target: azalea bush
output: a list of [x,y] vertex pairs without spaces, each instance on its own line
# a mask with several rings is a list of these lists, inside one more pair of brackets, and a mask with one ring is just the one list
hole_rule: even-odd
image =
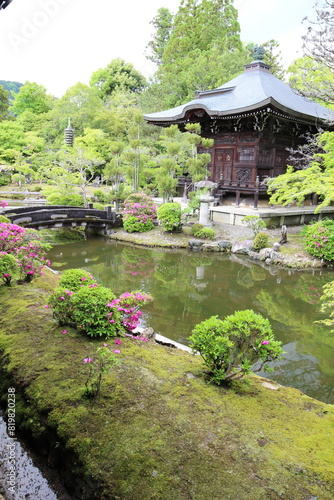
[[14,256],[17,262],[21,281],[29,282],[37,273],[41,274],[43,266],[51,264],[46,258],[47,251],[50,249],[50,245],[41,241],[41,237],[36,230],[24,228],[15,224],[0,222],[0,251],[5,252]]
[[113,366],[119,364],[119,360],[109,349],[107,344],[103,344],[102,347],[97,348],[96,353],[93,358],[87,357],[83,359],[83,364],[85,364],[88,370],[88,374],[85,383],[85,388],[83,394],[84,397],[91,399],[95,399],[99,395],[103,375],[110,371]]
[[153,229],[155,221],[157,217],[156,208],[151,198],[143,193],[133,193],[124,201],[123,222],[123,227],[128,232],[144,232]]
[[[279,358],[282,353],[281,342],[275,340],[269,321],[252,310],[237,311],[221,320],[217,316],[213,316],[195,326],[189,338],[193,352],[198,352],[202,357],[209,371],[209,379],[217,384],[239,379],[252,371],[260,371],[263,367],[268,370],[267,363]],[[252,368],[255,362],[259,362],[256,369]]]
[[6,286],[10,286],[13,277],[18,274],[18,265],[16,260],[14,256],[5,252],[0,252],[0,276],[2,280]]
[[71,269],[65,272],[60,280],[60,284],[49,298],[47,306],[52,308],[54,318],[62,325],[71,325],[87,335],[93,337],[102,337],[107,338],[114,337],[120,334],[133,331],[138,326],[142,312],[138,309],[152,299],[151,295],[140,292],[126,292],[118,297],[109,289],[98,284],[91,275],[82,270]]
[[326,220],[319,221],[311,225],[307,226],[303,229],[303,244],[308,253],[312,256],[330,262],[334,261],[334,220]]
[[102,337],[107,338],[117,336],[118,332],[123,332],[122,316],[116,308],[109,309],[108,304],[116,297],[110,289],[102,286],[92,287],[82,287],[72,296],[73,312],[73,316],[77,328],[82,332],[91,337]]
[[165,231],[176,231],[181,229],[181,207],[179,203],[165,203],[159,207],[157,211],[158,220]]
[[8,204],[5,200],[4,200],[0,200],[0,208],[4,208],[9,205]]
[[76,291],[83,286],[87,286],[97,284],[96,280],[93,277],[90,273],[82,269],[67,269],[62,275],[59,282],[59,286],[66,288],[72,291]]

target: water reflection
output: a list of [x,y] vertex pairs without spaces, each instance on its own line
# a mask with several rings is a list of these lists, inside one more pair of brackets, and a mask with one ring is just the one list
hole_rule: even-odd
[[68,268],[81,267],[91,272],[97,280],[118,294],[128,290],[143,290],[152,294],[155,300],[146,306],[142,324],[150,324],[156,331],[177,341],[186,344],[192,329],[199,322],[213,315],[221,317],[242,309],[251,309],[269,318],[276,337],[283,342],[286,353],[282,361],[274,363],[275,370],[269,377],[284,385],[291,385],[315,398],[334,403],[334,362],[333,358],[334,338],[329,329],[313,322],[323,317],[319,312],[319,298],[324,284],[334,279],[332,272],[318,271],[300,272],[286,271],[275,268],[267,269],[240,257],[223,254],[208,254],[194,252],[143,248],[101,239],[91,239],[86,242],[54,247],[49,256],[55,269],[63,270]]

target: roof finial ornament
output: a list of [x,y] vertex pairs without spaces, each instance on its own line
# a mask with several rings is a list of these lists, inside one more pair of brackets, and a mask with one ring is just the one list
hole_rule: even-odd
[[263,46],[261,45],[257,46],[255,46],[253,50],[253,54],[254,60],[260,61],[259,60],[263,61],[264,59],[265,50]]

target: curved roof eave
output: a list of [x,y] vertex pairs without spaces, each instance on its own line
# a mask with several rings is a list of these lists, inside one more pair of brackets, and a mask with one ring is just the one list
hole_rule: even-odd
[[[259,111],[265,107],[271,105],[286,115],[286,118],[290,118],[310,122],[314,122],[314,115],[306,114],[293,110],[280,103],[272,97],[268,97],[268,98],[244,107],[225,110],[218,110],[210,109],[201,102],[193,102],[190,104],[185,104],[181,112],[174,115],[164,116],[160,113],[158,117],[153,114],[149,115],[144,115],[144,118],[150,122],[169,123],[185,119],[187,112],[194,110],[203,110],[212,118],[217,118],[226,116],[237,115]],[[323,123],[327,120],[319,116],[319,122]]]

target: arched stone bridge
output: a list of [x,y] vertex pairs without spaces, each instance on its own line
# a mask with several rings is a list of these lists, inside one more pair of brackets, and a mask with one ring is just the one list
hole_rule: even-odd
[[19,207],[14,209],[8,208],[1,213],[11,220],[11,223],[30,228],[39,229],[51,228],[84,226],[88,231],[100,234],[108,234],[108,231],[114,228],[122,226],[122,220],[121,215],[112,210],[112,206],[107,206],[105,210],[101,210],[93,209],[91,203],[89,208],[63,206],[47,206]]

